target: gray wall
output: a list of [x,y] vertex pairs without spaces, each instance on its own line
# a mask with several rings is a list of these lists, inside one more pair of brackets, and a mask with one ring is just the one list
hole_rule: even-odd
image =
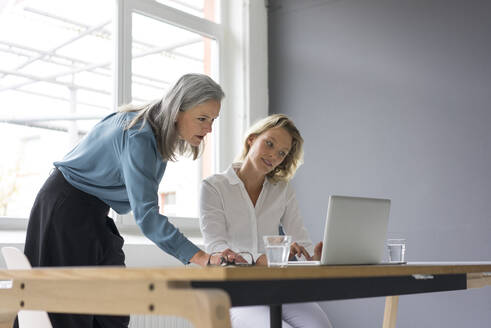
[[[442,261],[491,260],[491,2],[474,0],[373,0],[345,1],[284,0],[269,2],[269,68],[270,112],[283,112],[293,117],[305,138],[305,161],[294,180],[302,213],[314,241],[321,240],[328,195],[337,194],[385,197],[392,199],[389,235],[407,237],[407,258],[411,261]],[[400,298],[398,327],[491,327],[491,287],[475,290],[406,296]],[[327,310],[336,327],[381,327],[383,315],[384,298],[327,302]]]

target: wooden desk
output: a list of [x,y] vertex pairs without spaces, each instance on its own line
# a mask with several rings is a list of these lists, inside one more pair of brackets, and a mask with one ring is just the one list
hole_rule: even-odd
[[108,314],[153,314],[181,316],[188,319],[197,327],[231,327],[228,312],[230,306],[238,306],[262,304],[272,305],[272,309],[278,311],[283,303],[346,299],[365,297],[388,296],[383,327],[394,327],[397,308],[397,295],[456,290],[491,285],[491,262],[483,263],[463,263],[355,266],[298,267],[282,268],[251,267],[247,268],[232,267],[192,268],[112,268],[104,267],[66,268],[48,268],[28,270],[0,270],[0,328],[9,327],[19,310],[44,310],[50,312]]

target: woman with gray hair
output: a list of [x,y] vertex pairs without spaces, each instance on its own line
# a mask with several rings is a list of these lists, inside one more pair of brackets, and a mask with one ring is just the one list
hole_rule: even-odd
[[[163,250],[185,263],[206,264],[210,257],[189,240],[159,212],[157,191],[168,161],[175,161],[177,155],[189,154],[194,160],[199,156],[204,136],[212,131],[212,124],[219,114],[221,102],[224,94],[220,86],[206,75],[188,74],[181,77],[164,98],[158,101],[138,106],[124,106],[117,112],[111,114],[95,125],[82,141],[60,161],[54,163],[55,168],[39,192],[31,211],[26,238],[25,253],[34,267],[45,266],[75,266],[124,265],[125,256],[122,249],[124,241],[111,218],[107,216],[110,207],[119,213],[133,212],[135,220],[144,234]],[[128,327],[128,316],[112,316],[49,314],[53,327]]]

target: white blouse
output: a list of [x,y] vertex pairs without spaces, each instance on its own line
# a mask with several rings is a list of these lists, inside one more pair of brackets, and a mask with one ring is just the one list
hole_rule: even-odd
[[255,208],[248,194],[243,183],[237,175],[235,169],[240,167],[241,163],[233,163],[231,167],[224,173],[211,176],[203,181],[201,190],[200,211],[200,227],[204,238],[204,242],[207,252],[219,252],[229,248],[235,251],[248,251],[252,253],[255,259],[264,252],[262,236],[267,235],[278,235],[280,223],[285,233],[292,236],[292,242],[296,242],[306,248],[309,254],[313,255],[313,247],[300,215],[294,191],[290,184],[286,182],[271,183],[266,178]]

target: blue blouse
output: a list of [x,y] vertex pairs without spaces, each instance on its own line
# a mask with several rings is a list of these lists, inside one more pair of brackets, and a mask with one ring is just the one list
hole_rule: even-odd
[[63,160],[54,163],[71,185],[89,194],[96,196],[118,213],[123,214],[132,210],[136,221],[145,236],[151,240],[164,251],[174,256],[184,263],[189,263],[190,258],[200,250],[190,241],[173,225],[169,222],[166,216],[159,214],[158,197],[158,187],[164,173],[167,162],[163,161],[157,147],[157,143],[151,127],[147,122],[141,129],[141,123],[136,123],[130,130],[125,130],[125,125],[137,114],[133,112],[118,112],[109,115],[98,123],[94,127],[75,148],[66,155]]

